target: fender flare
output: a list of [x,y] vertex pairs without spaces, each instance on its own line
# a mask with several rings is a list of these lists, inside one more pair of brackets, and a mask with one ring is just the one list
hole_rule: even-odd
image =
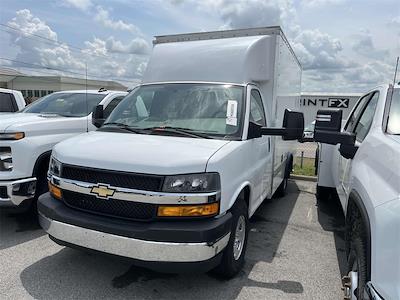
[[39,155],[35,162],[32,174],[32,176],[36,176],[40,166],[45,159],[50,158],[52,151],[53,150],[49,150]]
[[240,194],[245,188],[249,188],[249,198],[248,209],[250,214],[250,205],[251,203],[250,198],[251,200],[252,187],[251,183],[248,181],[244,181],[235,191],[235,192],[231,198],[229,205],[228,211],[232,209],[232,208],[236,202]]
[[350,202],[354,203],[354,204],[357,208],[360,214],[362,221],[363,222],[366,235],[367,253],[367,274],[368,278],[366,279],[370,280],[371,274],[371,231],[370,222],[367,210],[363,202],[361,197],[356,190],[352,190],[349,196],[349,202],[347,206],[346,219],[346,228],[347,226],[348,220],[350,217],[349,210]]

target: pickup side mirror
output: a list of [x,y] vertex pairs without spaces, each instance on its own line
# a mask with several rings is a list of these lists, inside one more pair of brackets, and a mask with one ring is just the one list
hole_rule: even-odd
[[334,145],[338,144],[355,145],[355,134],[346,132],[341,132],[342,114],[342,110],[318,110],[316,120],[314,134],[314,140],[318,142]]
[[283,123],[283,128],[267,128],[265,127],[261,128],[261,135],[282,136],[282,140],[297,140],[302,138],[304,129],[304,116],[302,112],[291,111],[285,108]]
[[344,158],[348,159],[352,159],[355,155],[358,148],[355,144],[355,134],[347,132],[341,132],[342,116],[342,110],[319,110],[317,113],[315,128],[314,133],[314,140],[318,142],[329,144],[333,145],[340,144],[339,152]]
[[105,120],[104,116],[104,112],[103,105],[98,105],[93,109],[92,118],[92,124],[96,127],[98,128],[102,126]]

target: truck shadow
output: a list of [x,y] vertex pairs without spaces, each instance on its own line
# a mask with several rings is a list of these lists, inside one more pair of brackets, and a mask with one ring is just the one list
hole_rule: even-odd
[[284,295],[289,299],[304,292],[304,288],[301,282],[292,280],[290,275],[285,272],[267,274],[260,270],[260,264],[270,265],[275,258],[283,258],[289,254],[279,251],[279,246],[293,209],[300,193],[295,183],[291,182],[289,186],[289,193],[285,198],[267,200],[260,207],[251,221],[251,228],[245,267],[238,276],[228,281],[216,276],[211,272],[204,274],[193,273],[176,275],[159,273],[133,265],[129,260],[122,259],[108,255],[85,252],[66,248],[31,265],[22,271],[20,278],[25,289],[33,298],[78,298],[82,299],[103,298],[163,299],[235,299],[242,294],[246,295],[247,288],[262,288],[260,296],[250,295],[245,298],[265,298],[267,294],[274,295]]
[[0,250],[8,248],[37,238],[45,234],[41,228],[38,221],[37,215],[31,212],[21,213],[17,213],[10,210],[0,209]]
[[347,265],[346,267],[347,262],[345,250],[345,219],[341,205],[339,200],[337,196],[332,196],[328,198],[321,200],[317,199],[317,204],[318,220],[322,228],[326,231],[333,232],[338,264],[341,275],[342,276],[345,274]]

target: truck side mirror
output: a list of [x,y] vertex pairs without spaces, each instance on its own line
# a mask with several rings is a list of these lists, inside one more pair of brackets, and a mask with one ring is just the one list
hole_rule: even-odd
[[315,127],[314,132],[314,141],[334,145],[338,144],[353,145],[355,144],[355,134],[346,132],[341,132],[342,114],[342,110],[318,110],[317,114]]
[[105,120],[104,117],[104,112],[103,105],[98,105],[93,109],[92,118],[92,124],[96,127],[98,128],[102,126]]
[[301,139],[303,135],[304,129],[304,116],[302,112],[298,112],[285,109],[283,123],[283,128],[270,128],[262,127],[261,130],[262,135],[281,136],[283,140],[294,140]]

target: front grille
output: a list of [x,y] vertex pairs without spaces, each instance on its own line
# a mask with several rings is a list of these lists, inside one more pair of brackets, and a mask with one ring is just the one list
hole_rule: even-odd
[[93,196],[65,190],[63,190],[62,193],[64,203],[71,207],[88,212],[120,218],[127,219],[145,221],[152,220],[156,215],[157,205],[153,204],[135,202],[113,199],[103,199]]
[[8,198],[7,189],[8,188],[4,186],[0,186],[0,198],[3,198],[4,199]]
[[61,177],[63,178],[85,182],[92,183],[101,183],[108,184],[112,186],[142,190],[151,191],[161,191],[164,178],[164,176],[130,173],[98,169],[87,168],[67,165],[63,165]]

